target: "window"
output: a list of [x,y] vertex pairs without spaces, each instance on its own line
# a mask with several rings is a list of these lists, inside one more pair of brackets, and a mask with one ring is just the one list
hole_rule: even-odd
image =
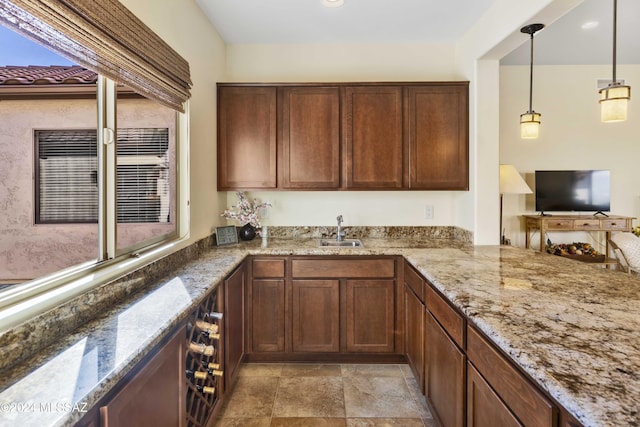
[[[117,83],[95,72],[74,64],[34,44],[41,49],[23,62],[36,65],[22,66],[8,60],[0,65],[0,118],[0,207],[0,300],[0,306],[5,307],[81,276],[104,262],[187,234],[187,220],[178,218],[179,206],[186,210],[186,191],[182,192],[184,199],[178,199],[178,162],[182,160],[182,171],[186,172],[186,157],[179,156],[179,140],[187,134],[187,116],[179,114],[175,108],[137,93],[123,83]],[[0,26],[3,41],[29,51],[27,39]],[[115,135],[116,143],[110,143],[108,133]]]
[[[97,135],[95,130],[37,130],[35,134],[37,158],[36,169],[36,223],[98,223]],[[117,213],[118,223],[169,223],[171,218],[171,206],[169,162],[169,128],[128,128],[117,130]]]
[[[187,236],[188,217],[179,213],[188,212],[188,180],[178,180],[178,174],[188,178],[188,102],[191,85],[189,63],[117,0],[102,0],[98,2],[62,2],[55,0],[0,0],[0,36],[3,42],[0,64],[5,74],[0,81],[0,238],[0,311],[3,327],[11,327],[91,288],[133,270],[176,249],[171,238]],[[58,154],[55,144],[39,147],[34,142],[36,130],[50,131],[75,129],[88,130],[95,135],[95,154],[74,150],[74,143],[62,144],[72,152]],[[123,129],[164,129],[168,137],[155,152],[146,152],[145,146],[116,141],[116,123]],[[36,176],[50,182],[51,173],[64,181],[34,191]],[[51,197],[59,203],[75,204],[71,216],[58,206],[51,210]],[[97,222],[79,222],[94,218],[97,205]],[[67,162],[67,171],[61,170],[60,162]],[[26,73],[15,75],[20,68],[27,68]],[[125,151],[117,152],[115,145],[122,145]],[[67,192],[64,196],[56,196],[58,191]],[[128,256],[142,251],[141,256]],[[38,64],[33,67],[19,64]]]
[[36,211],[36,224],[49,223],[98,223],[98,196],[96,134],[96,129],[91,130],[49,131],[35,131],[37,159],[36,166]]
[[117,211],[118,223],[169,223],[171,218],[170,207],[173,203],[170,194],[169,150],[168,129],[158,128],[154,129],[118,129],[117,134],[118,138],[117,153],[118,160],[117,169]]

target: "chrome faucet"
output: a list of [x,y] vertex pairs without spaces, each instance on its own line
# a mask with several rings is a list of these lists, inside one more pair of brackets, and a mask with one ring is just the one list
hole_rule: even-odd
[[336,239],[338,242],[343,241],[343,240],[346,235],[346,233],[344,233],[343,234],[341,225],[343,221],[343,219],[342,215],[339,215],[337,218],[337,232]]

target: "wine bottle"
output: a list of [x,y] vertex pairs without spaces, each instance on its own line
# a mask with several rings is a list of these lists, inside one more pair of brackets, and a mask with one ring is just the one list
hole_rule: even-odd
[[198,391],[205,394],[214,394],[215,392],[215,387],[206,386],[202,386],[197,384],[195,386]]
[[215,353],[215,349],[212,345],[207,346],[206,344],[202,343],[200,343],[190,342],[189,346],[189,350],[195,353],[202,354],[206,356],[213,356]]
[[221,336],[219,333],[210,333],[202,331],[201,334],[212,340],[219,340]]
[[223,376],[223,371],[214,369],[208,369],[208,371],[207,372],[213,376]]
[[203,320],[196,320],[195,324],[198,329],[209,334],[217,334],[219,331],[219,327],[217,324],[206,322]]
[[202,371],[196,371],[186,370],[186,374],[187,378],[192,379],[206,379],[208,372]]
[[218,363],[212,363],[214,362],[209,363],[203,360],[204,361],[201,361],[202,366],[206,367],[209,370],[219,370],[221,365]]

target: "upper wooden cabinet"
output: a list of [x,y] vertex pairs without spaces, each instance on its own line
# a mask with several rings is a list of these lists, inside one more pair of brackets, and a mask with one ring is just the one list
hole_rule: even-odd
[[278,92],[278,129],[279,151],[278,157],[279,187],[283,189],[337,189],[340,185],[340,96],[338,87],[284,87]]
[[218,150],[217,173],[219,190],[250,189],[276,189],[276,87],[218,87]]
[[323,190],[468,190],[468,82],[434,82],[430,83],[338,83],[316,84],[218,84],[218,189],[223,191],[240,189]]
[[406,104],[406,120],[407,126],[405,134],[409,147],[409,188],[419,190],[468,190],[468,83],[449,83],[407,87],[405,96]]
[[403,117],[402,106],[402,86],[355,86],[344,88],[342,117],[344,156],[344,187],[348,189],[403,189],[403,166],[404,150],[402,124]]

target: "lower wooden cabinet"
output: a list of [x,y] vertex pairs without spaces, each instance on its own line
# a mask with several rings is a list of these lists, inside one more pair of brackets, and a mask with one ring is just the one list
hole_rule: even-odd
[[346,352],[391,353],[395,350],[394,342],[395,332],[395,280],[346,280]]
[[467,427],[518,427],[522,425],[498,396],[491,387],[482,377],[470,363],[467,366]]
[[285,352],[285,284],[284,280],[274,279],[251,280],[251,352]]
[[405,353],[407,361],[413,372],[419,386],[423,394],[424,394],[425,349],[424,340],[425,342],[425,305],[406,283],[404,287],[405,321]]
[[426,313],[425,298],[425,283],[420,274],[405,261],[403,271],[404,325],[404,334],[405,356],[421,390],[423,395],[425,392],[424,384],[425,380],[425,317]]
[[249,361],[315,360],[322,355],[332,361],[358,361],[357,354],[373,358],[380,356],[379,361],[397,362],[402,360],[404,348],[403,339],[396,332],[405,319],[398,320],[398,295],[396,275],[398,257],[362,257],[336,256],[270,257],[252,257],[253,275],[251,282],[249,339],[250,343]]
[[152,426],[165,427],[185,426],[185,364],[184,360],[185,348],[185,333],[183,327],[174,333],[173,337],[155,353],[153,358],[140,369],[113,397],[100,407],[101,426],[105,427]]
[[442,426],[451,427],[462,427],[465,423],[465,380],[466,358],[464,353],[452,340],[430,312],[426,314],[426,335],[427,339],[426,352],[425,387],[426,396],[434,417]]
[[340,352],[339,294],[340,285],[338,280],[292,280],[292,352]]
[[228,389],[233,383],[237,374],[237,371],[245,353],[244,343],[245,331],[245,289],[246,269],[244,263],[230,274],[224,282],[224,292],[225,306],[223,322],[225,329],[224,337],[225,341],[224,352],[224,363],[225,389]]
[[522,424],[531,427],[552,427],[558,424],[558,410],[552,402],[546,397],[508,360],[473,327],[468,326],[467,339],[467,353],[469,361],[484,378],[493,391]]

